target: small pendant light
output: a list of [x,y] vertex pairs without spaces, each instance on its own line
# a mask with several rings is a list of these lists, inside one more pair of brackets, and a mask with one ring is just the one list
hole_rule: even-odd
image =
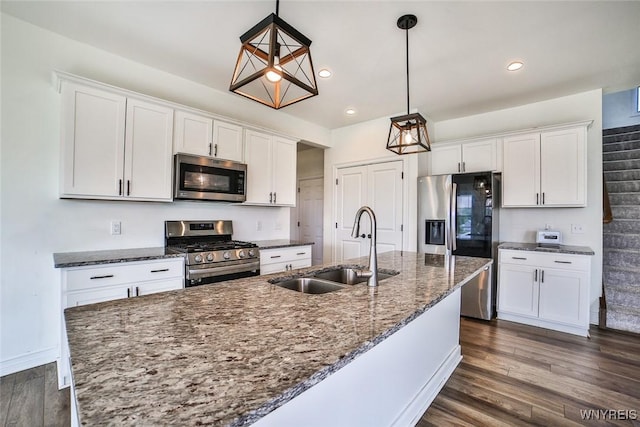
[[240,37],[242,44],[230,86],[231,91],[276,109],[287,106],[318,94],[310,50],[310,40],[279,17],[279,0],[276,0],[276,12],[268,16]]
[[430,151],[430,143],[426,126],[426,119],[419,113],[410,114],[409,81],[409,53],[408,30],[414,27],[417,23],[417,17],[414,15],[404,15],[397,20],[397,27],[406,31],[406,46],[407,106],[407,114],[391,118],[391,124],[386,148],[391,151],[399,155],[406,154],[410,154]]

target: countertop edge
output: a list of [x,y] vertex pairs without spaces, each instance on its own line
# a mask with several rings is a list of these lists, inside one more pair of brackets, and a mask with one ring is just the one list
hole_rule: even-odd
[[164,247],[156,248],[141,248],[127,249],[88,251],[53,253],[54,268],[66,268],[108,264],[112,264],[173,258],[184,257],[184,254],[178,253],[166,253]]
[[503,242],[498,245],[498,249],[528,251],[542,253],[564,254],[573,255],[583,255],[592,256],[596,254],[590,247],[586,246],[558,245],[558,247],[543,247],[539,246],[535,243],[511,242]]
[[294,241],[284,239],[282,240],[275,240],[251,241],[253,243],[257,244],[260,250],[267,250],[274,249],[291,247],[310,246],[315,244],[314,242]]

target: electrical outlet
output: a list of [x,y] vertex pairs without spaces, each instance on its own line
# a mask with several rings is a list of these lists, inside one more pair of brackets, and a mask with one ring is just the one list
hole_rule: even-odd
[[115,221],[111,221],[111,235],[120,235],[121,233],[121,222],[119,221],[113,220]]
[[580,224],[572,224],[571,227],[572,233],[577,234],[583,234],[584,232],[583,226]]
[[256,231],[261,231],[262,229],[262,223],[261,221],[257,221],[256,224]]

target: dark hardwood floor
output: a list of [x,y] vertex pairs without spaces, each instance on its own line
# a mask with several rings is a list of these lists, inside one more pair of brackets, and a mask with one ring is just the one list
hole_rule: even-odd
[[[436,426],[575,426],[582,425],[605,426],[640,426],[640,336],[607,330],[603,331],[592,326],[590,339],[502,321],[483,322],[463,318],[461,322],[461,339],[463,360],[431,406],[418,423],[417,427]],[[69,426],[69,390],[57,391],[55,364],[50,364],[0,378],[0,426]],[[586,415],[591,415],[591,420],[582,419]]]

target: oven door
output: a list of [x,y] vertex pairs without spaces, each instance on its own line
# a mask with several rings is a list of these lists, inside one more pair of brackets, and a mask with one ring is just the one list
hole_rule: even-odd
[[219,201],[242,202],[246,200],[246,164],[230,161],[213,159],[206,157],[181,154],[175,154],[175,172],[174,199],[210,200]]
[[185,283],[185,287],[195,286],[214,283],[241,278],[256,276],[260,275],[260,264],[259,259],[251,262],[246,262],[236,263],[232,261],[222,263],[190,265],[186,265]]

